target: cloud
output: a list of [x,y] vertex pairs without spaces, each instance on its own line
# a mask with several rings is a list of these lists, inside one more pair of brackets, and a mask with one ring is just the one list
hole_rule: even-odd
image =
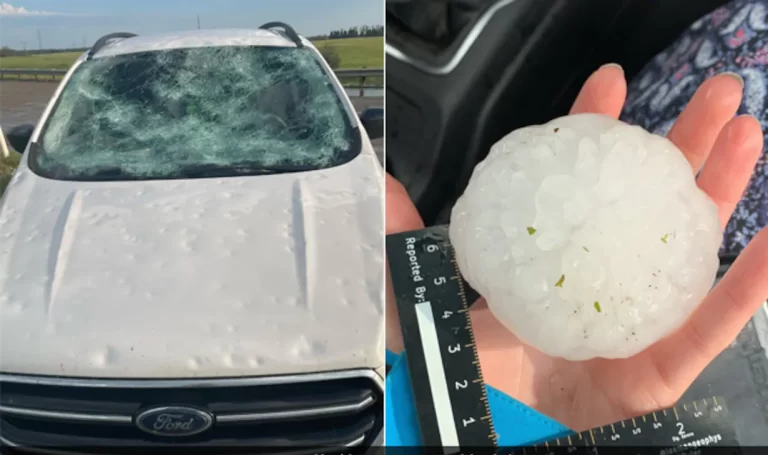
[[29,11],[22,7],[16,7],[8,3],[2,2],[4,3],[0,3],[0,15],[28,16],[31,15],[52,15],[56,13],[54,13],[43,11]]

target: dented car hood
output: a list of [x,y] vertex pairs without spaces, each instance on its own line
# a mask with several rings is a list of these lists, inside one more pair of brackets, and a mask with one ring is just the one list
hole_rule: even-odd
[[318,171],[248,177],[132,182],[72,182],[41,179],[22,164],[0,205],[0,371],[5,373],[124,378],[219,377],[289,374],[356,368],[380,368],[383,364],[383,171],[369,149],[347,164]]

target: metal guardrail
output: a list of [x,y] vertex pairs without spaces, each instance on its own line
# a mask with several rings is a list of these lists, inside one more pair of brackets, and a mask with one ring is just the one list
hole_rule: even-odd
[[35,75],[39,76],[44,75],[53,77],[54,76],[64,76],[68,70],[46,69],[10,69],[0,68],[0,75],[4,76],[5,74],[12,75]]
[[[359,84],[357,87],[346,87],[349,88],[358,88],[359,92],[358,96],[362,97],[364,96],[365,88],[383,88],[383,82],[384,70],[379,68],[375,69],[360,68],[358,69],[338,69],[334,71],[338,78],[358,78]],[[367,78],[382,78],[380,83],[381,85],[366,87],[366,82]]]
[[[50,69],[31,69],[9,68],[0,68],[0,79],[4,79],[8,76],[16,76],[19,80],[23,76],[35,77],[31,80],[44,81],[55,81],[64,76],[68,70]],[[383,78],[384,70],[380,68],[371,69],[365,68],[360,68],[356,69],[340,69],[334,70],[338,78],[357,78],[359,81],[359,85],[351,88],[359,88],[360,92],[359,96],[363,96],[364,90],[366,87],[366,80],[369,78]],[[383,81],[381,85],[367,88],[378,88],[383,87]]]

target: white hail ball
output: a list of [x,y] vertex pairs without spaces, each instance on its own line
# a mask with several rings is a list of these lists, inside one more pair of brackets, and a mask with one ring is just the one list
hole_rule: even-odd
[[667,139],[602,115],[584,114],[558,118],[546,124],[518,129],[494,144],[487,158],[476,166],[466,189],[451,213],[450,236],[461,272],[473,288],[485,297],[494,316],[524,342],[549,355],[576,361],[597,358],[629,358],[681,327],[711,288],[716,276],[722,232],[715,203],[697,187],[691,167],[679,149]]

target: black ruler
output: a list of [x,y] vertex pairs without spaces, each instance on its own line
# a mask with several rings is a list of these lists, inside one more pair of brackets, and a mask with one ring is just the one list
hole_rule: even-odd
[[697,447],[716,446],[727,449],[716,453],[731,454],[741,453],[725,401],[722,397],[711,397],[558,439],[523,449],[500,449],[491,416],[468,311],[470,306],[479,296],[461,277],[449,239],[447,224],[419,230],[387,236],[386,245],[388,262],[397,304],[408,366],[423,443],[425,447],[461,448],[492,448],[498,453],[540,454],[559,453],[600,453],[600,449],[613,450],[621,446],[621,453],[671,455],[694,454]]
[[742,453],[724,397],[715,396],[687,403],[681,403],[673,407],[652,413],[537,444],[530,447],[500,450],[499,453],[511,453],[519,455],[542,455],[552,453],[615,453],[617,448],[622,448],[620,453],[630,455],[682,455],[700,453],[702,448],[716,447],[719,455],[736,455]]
[[469,302],[475,300],[477,295],[467,296],[468,286],[460,275],[448,237],[447,226],[438,226],[419,231],[387,236],[386,247],[411,379],[421,431],[423,444],[430,447],[479,447],[496,445],[496,436],[491,419],[487,396],[483,381],[468,312]]

